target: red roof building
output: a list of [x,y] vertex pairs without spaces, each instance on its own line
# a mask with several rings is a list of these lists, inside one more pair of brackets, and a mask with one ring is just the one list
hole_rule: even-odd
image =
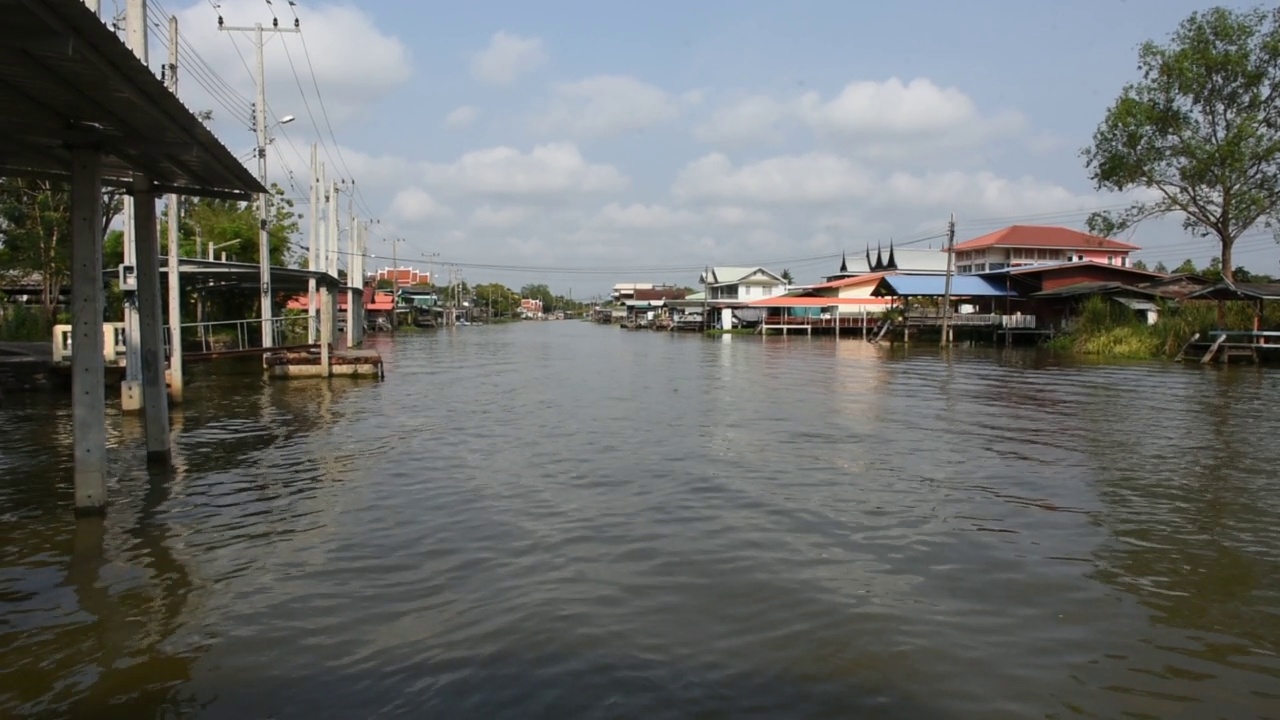
[[1063,227],[1016,225],[957,244],[955,248],[956,271],[960,273],[977,273],[1027,265],[1089,261],[1124,267],[1130,267],[1129,254],[1140,250],[1139,246]]
[[393,287],[406,287],[420,285],[431,285],[430,272],[421,272],[415,268],[401,267],[399,268],[384,268],[377,271],[376,281],[393,281]]

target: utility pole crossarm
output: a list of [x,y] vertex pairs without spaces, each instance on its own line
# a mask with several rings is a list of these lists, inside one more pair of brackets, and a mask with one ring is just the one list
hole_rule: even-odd
[[267,164],[266,153],[269,140],[267,134],[265,76],[264,47],[263,32],[301,32],[299,27],[279,27],[277,22],[265,29],[261,23],[250,26],[226,26],[219,15],[218,26],[220,31],[253,33],[256,61],[256,100],[254,110],[254,121],[257,145],[255,154],[258,162],[258,180],[267,191],[260,194],[258,202],[260,286],[261,343],[263,348],[274,347],[273,316],[273,297],[271,279],[269,208],[270,192],[267,180]]

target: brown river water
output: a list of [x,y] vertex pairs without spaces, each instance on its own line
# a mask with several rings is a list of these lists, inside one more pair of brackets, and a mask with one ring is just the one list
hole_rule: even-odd
[[64,398],[16,394],[0,410],[0,718],[1105,718],[1280,718],[1280,373],[1269,369],[1076,364],[1013,351],[881,350],[858,340],[721,338],[637,332],[568,321],[459,329],[370,340],[387,358],[387,380],[263,382],[257,373],[205,372],[173,415],[174,468],[159,474],[145,469],[141,421],[110,410],[111,510],[104,523],[70,516],[69,409]]

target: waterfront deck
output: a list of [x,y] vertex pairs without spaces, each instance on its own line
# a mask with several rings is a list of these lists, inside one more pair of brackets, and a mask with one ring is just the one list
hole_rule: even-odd
[[377,351],[365,349],[349,349],[330,352],[326,355],[321,347],[314,346],[273,353],[263,356],[269,377],[283,379],[327,377],[360,377],[381,379],[385,377],[382,358]]
[[1184,362],[1191,358],[1197,358],[1200,364],[1210,364],[1215,363],[1226,364],[1238,360],[1244,360],[1256,364],[1280,362],[1280,331],[1237,331],[1214,330],[1202,335],[1197,333],[1186,343],[1175,361]]

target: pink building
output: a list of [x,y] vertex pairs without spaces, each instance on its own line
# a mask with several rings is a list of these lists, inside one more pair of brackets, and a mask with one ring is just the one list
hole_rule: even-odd
[[1125,267],[1130,267],[1130,254],[1141,249],[1135,245],[1062,227],[1016,225],[957,244],[955,248],[955,263],[957,273],[976,273],[1034,264],[1090,261]]
[[520,311],[524,314],[531,315],[541,315],[543,311],[543,305],[541,300],[537,299],[523,298],[521,301]]

